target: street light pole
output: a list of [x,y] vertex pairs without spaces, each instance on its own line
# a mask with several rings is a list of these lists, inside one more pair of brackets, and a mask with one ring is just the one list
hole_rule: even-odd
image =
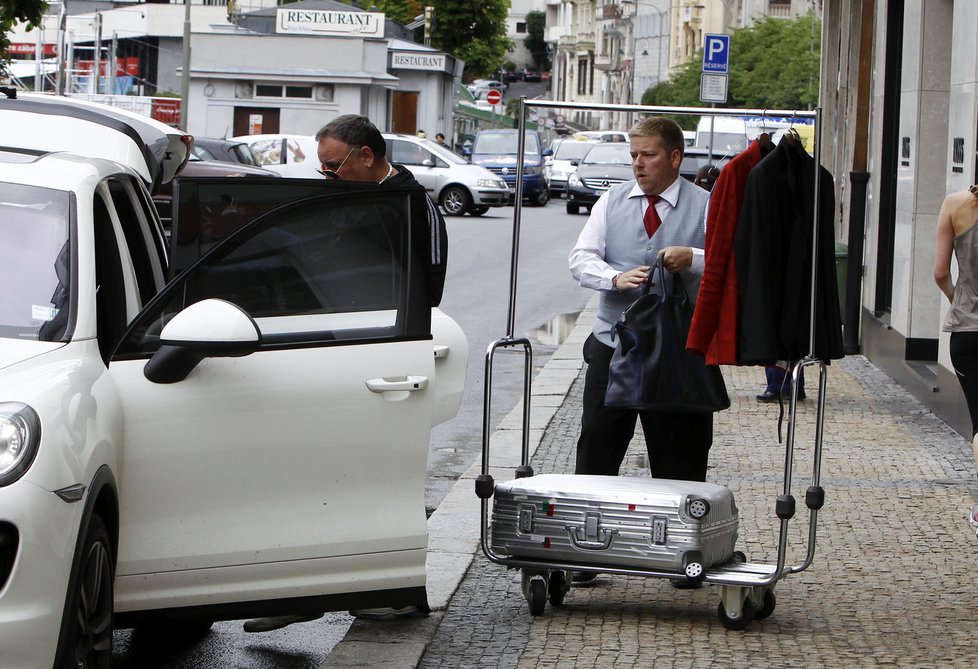
[[190,0],[184,0],[185,8],[183,30],[183,58],[182,71],[181,94],[180,125],[181,129],[186,130],[188,119],[189,95],[190,65],[190,56],[191,52],[190,41]]

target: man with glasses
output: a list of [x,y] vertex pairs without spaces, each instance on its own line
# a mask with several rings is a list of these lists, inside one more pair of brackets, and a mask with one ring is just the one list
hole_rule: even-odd
[[446,225],[441,213],[430,199],[425,189],[404,166],[391,164],[386,157],[387,146],[382,134],[370,120],[361,115],[349,114],[338,117],[319,130],[316,137],[321,168],[318,172],[328,179],[381,184],[388,187],[411,190],[411,220],[427,221],[429,236],[425,248],[418,248],[419,258],[428,259],[426,273],[430,306],[438,306],[442,295],[447,261],[447,238]]
[[[431,307],[437,306],[440,302],[443,290],[447,257],[447,234],[444,219],[424,189],[404,166],[391,164],[386,157],[386,143],[381,133],[366,117],[351,114],[338,117],[319,130],[316,137],[321,168],[318,172],[328,179],[341,181],[376,184],[410,191],[410,209],[412,225],[421,220],[427,225],[428,239],[412,235],[417,241],[415,251],[426,267],[427,290]],[[295,623],[316,620],[324,613],[277,616],[251,619],[244,623],[244,631],[253,633],[273,631]],[[397,609],[389,607],[351,611],[354,616],[367,619],[381,619],[403,617],[424,617],[429,613],[413,606]]]

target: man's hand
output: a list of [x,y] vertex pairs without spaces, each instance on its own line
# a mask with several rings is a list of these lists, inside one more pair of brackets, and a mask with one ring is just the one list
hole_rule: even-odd
[[650,268],[649,266],[640,266],[624,272],[617,276],[615,284],[618,291],[624,291],[639,287],[647,281]]
[[663,264],[663,268],[670,273],[677,273],[691,266],[693,258],[693,253],[692,248],[680,246],[670,246],[661,250],[659,254]]

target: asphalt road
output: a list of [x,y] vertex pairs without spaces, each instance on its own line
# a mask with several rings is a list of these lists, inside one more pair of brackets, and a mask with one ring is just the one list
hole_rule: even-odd
[[[485,352],[490,342],[507,335],[514,207],[495,208],[480,218],[468,216],[447,219],[450,242],[448,278],[441,308],[461,325],[469,341],[469,363],[462,405],[457,417],[433,430],[428,465],[425,505],[434,510],[461,473],[477,460],[481,450]],[[174,638],[146,639],[128,630],[115,632],[112,669],[317,669],[346,632],[353,619],[346,612],[328,613],[323,619],[264,634],[244,634],[241,621],[218,622],[203,639],[185,644]],[[561,325],[581,310],[592,294],[572,281],[565,259],[587,217],[567,215],[562,199],[541,208],[522,207],[514,337],[527,336],[532,342],[534,368],[541,368],[562,338]],[[522,397],[523,356],[501,351],[496,357],[493,375],[493,428]]]

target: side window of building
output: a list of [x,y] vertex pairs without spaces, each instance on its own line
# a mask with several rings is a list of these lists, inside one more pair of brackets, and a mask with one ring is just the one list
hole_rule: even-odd
[[413,257],[406,195],[311,199],[270,214],[231,241],[190,270],[177,285],[170,285],[162,303],[141,318],[118,354],[124,356],[145,354],[159,347],[158,335],[165,323],[183,308],[202,299],[219,298],[240,306],[255,319],[261,332],[263,346],[270,347],[317,343],[331,345],[428,336],[430,311],[427,307],[417,259]]

